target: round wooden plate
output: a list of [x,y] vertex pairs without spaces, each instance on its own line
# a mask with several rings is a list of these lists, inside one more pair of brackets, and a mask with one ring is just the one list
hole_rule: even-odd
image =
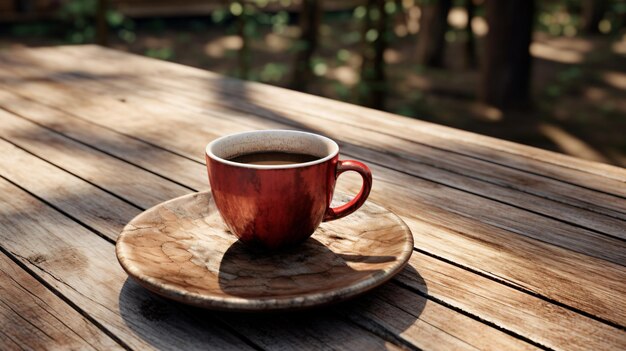
[[[378,205],[368,202],[356,212],[342,219],[322,224],[305,243],[286,252],[266,253],[251,251],[237,240],[226,228],[215,206],[210,192],[203,192],[180,197],[160,204],[138,215],[125,227],[116,244],[116,252],[119,262],[127,273],[144,287],[164,297],[204,308],[243,311],[297,309],[344,300],[369,290],[387,281],[404,267],[412,253],[413,239],[410,230],[399,217]],[[338,200],[347,200],[345,196],[337,195]]]

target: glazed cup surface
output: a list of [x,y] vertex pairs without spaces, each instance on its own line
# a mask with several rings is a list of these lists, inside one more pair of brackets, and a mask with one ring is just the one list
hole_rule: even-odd
[[[324,220],[336,219],[351,213],[364,202],[371,186],[371,176],[368,169],[364,181],[364,187],[354,200],[341,207],[351,207],[340,211],[330,208],[333,192],[338,174],[346,170],[354,170],[364,175],[361,170],[350,167],[340,170],[342,162],[338,160],[339,147],[333,140],[319,135],[304,132],[281,130],[267,130],[240,133],[221,137],[208,144],[206,148],[206,157],[209,180],[217,208],[229,229],[245,244],[259,249],[276,250],[293,246],[306,240]],[[319,158],[310,162],[281,165],[259,165],[235,162],[228,160],[241,155],[272,151],[307,154]]]

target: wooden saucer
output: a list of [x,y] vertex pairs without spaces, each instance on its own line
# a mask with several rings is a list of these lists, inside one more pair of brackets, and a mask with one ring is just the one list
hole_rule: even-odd
[[[413,239],[410,230],[399,217],[378,205],[368,202],[356,212],[342,219],[325,223],[303,244],[286,252],[274,253],[253,252],[238,241],[226,228],[215,206],[210,192],[201,192],[180,197],[160,204],[138,215],[125,227],[116,244],[116,254],[124,270],[142,286],[162,296],[192,305],[213,309],[251,311],[297,309],[344,300],[369,290],[387,281],[404,267],[412,253]],[[346,196],[336,195],[341,200],[347,200]]]

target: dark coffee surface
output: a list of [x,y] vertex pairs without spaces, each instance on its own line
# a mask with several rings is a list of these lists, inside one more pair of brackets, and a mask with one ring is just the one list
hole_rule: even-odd
[[302,163],[318,160],[320,157],[307,154],[279,152],[275,152],[261,152],[242,155],[231,158],[229,160],[234,162],[259,165],[282,165]]

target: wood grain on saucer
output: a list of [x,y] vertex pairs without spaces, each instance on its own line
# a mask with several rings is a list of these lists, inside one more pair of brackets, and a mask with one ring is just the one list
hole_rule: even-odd
[[[379,206],[369,202],[356,212],[342,219],[322,224],[304,244],[284,252],[274,253],[255,252],[244,246],[226,228],[215,206],[210,191],[183,196],[158,205],[144,212],[132,220],[119,236],[116,246],[117,259],[128,274],[146,288],[158,294],[184,303],[212,309],[239,310],[265,310],[302,308],[339,301],[360,294],[385,282],[402,269],[412,253],[413,239],[410,230],[399,217]],[[337,195],[341,201],[348,198]]]

